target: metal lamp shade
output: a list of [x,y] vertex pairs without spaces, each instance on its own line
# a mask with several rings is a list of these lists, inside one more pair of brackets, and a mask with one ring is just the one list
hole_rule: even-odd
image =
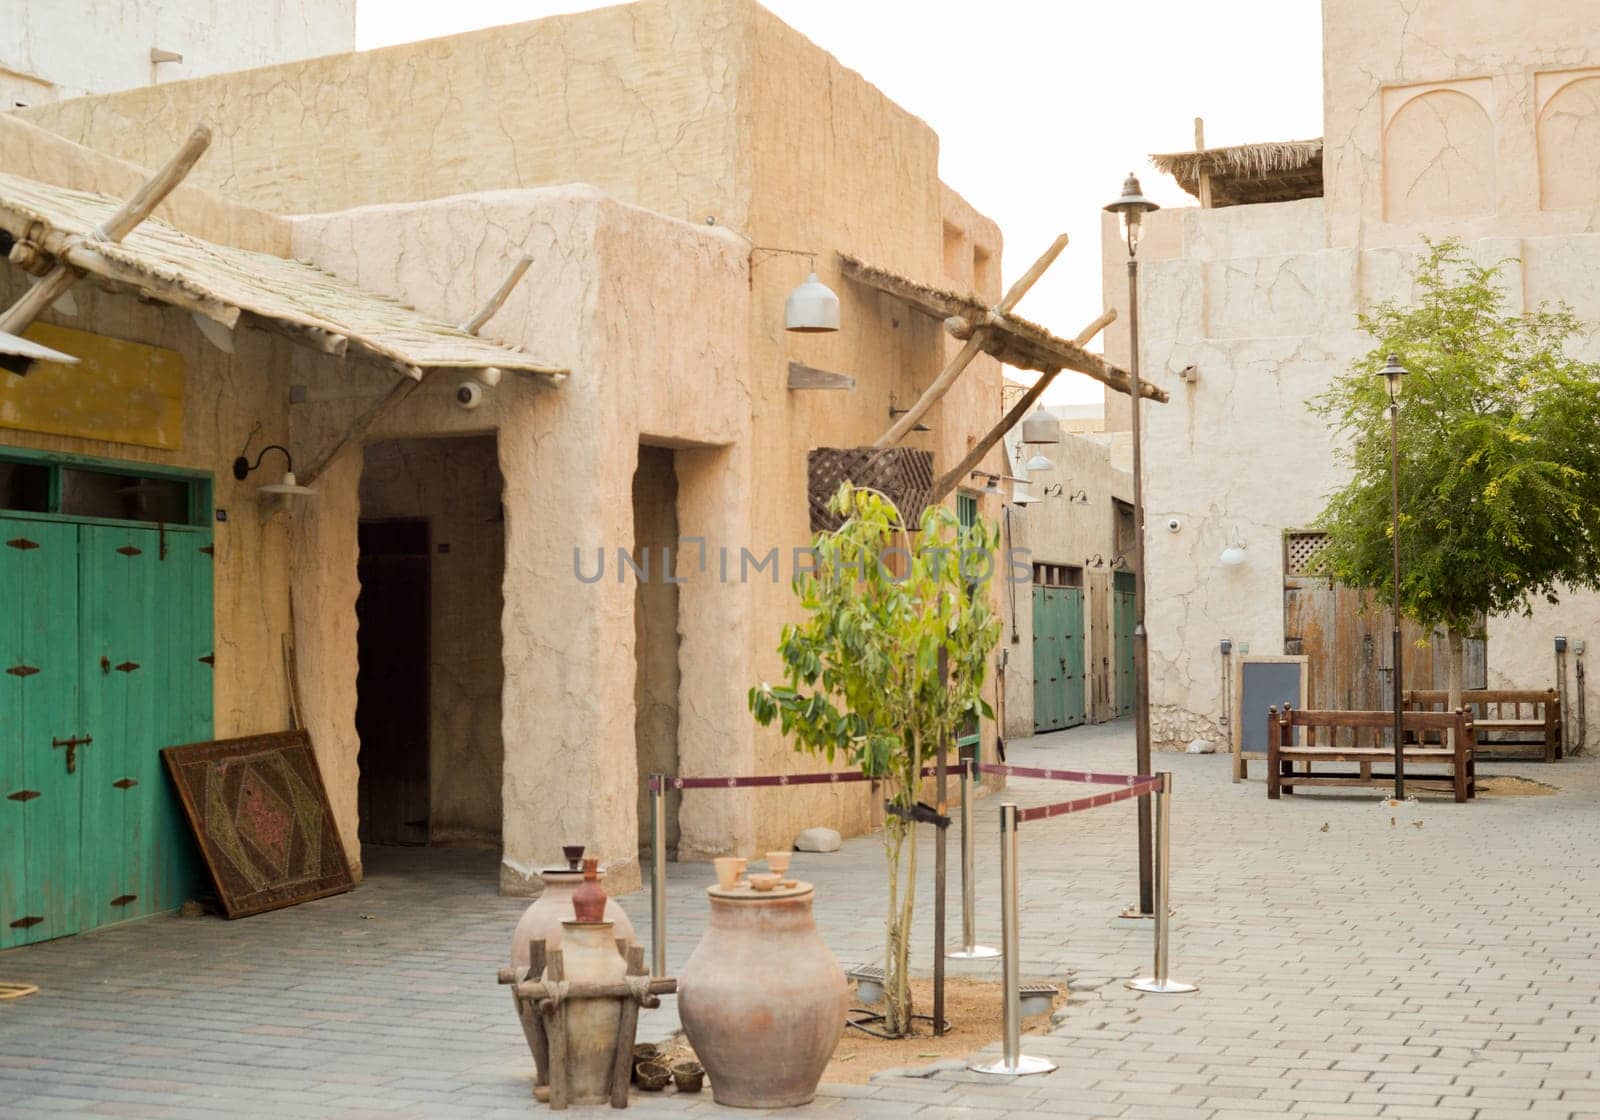
[[1226,568],[1242,566],[1246,560],[1246,551],[1241,545],[1230,545],[1221,552],[1219,559],[1219,565]]
[[840,303],[838,295],[820,281],[816,273],[812,272],[788,297],[786,303],[786,329],[791,332],[806,333],[834,332],[840,330]]
[[1055,465],[1052,460],[1042,454],[1034,454],[1024,465],[1025,469],[1031,473],[1053,470]]
[[286,471],[281,482],[272,484],[263,485],[260,489],[260,493],[269,494],[303,496],[311,496],[317,494],[313,488],[299,484],[294,471]]
[[1061,440],[1061,428],[1059,420],[1047,413],[1040,411],[1029,416],[1022,422],[1022,442],[1029,445],[1042,444],[1059,444]]

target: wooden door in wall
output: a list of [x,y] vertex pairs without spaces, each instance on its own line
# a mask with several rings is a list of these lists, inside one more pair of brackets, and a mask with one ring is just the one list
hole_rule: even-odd
[[1081,725],[1086,719],[1086,696],[1083,594],[1080,569],[1036,563],[1032,593],[1035,732],[1047,732]]
[[212,583],[210,533],[205,528],[80,523],[53,517],[0,521],[0,694],[0,947],[44,940],[178,907],[201,883],[190,832],[158,756],[160,748],[212,737]]
[[1114,634],[1113,647],[1114,668],[1113,675],[1113,699],[1114,715],[1119,717],[1133,714],[1135,704],[1135,662],[1133,644],[1135,617],[1135,579],[1131,572],[1116,572],[1113,577],[1112,608]]
[[1105,722],[1115,717],[1112,689],[1113,681],[1113,657],[1111,603],[1111,573],[1106,571],[1087,572],[1088,641],[1086,651],[1089,696],[1088,719],[1096,723]]
[[358,665],[356,727],[360,743],[358,791],[359,838],[363,843],[426,844],[429,838],[430,798],[430,718],[431,574],[428,521],[421,519],[363,521],[359,527]]
[[[1311,573],[1313,558],[1324,537],[1319,533],[1291,533],[1285,540],[1284,617],[1284,653],[1308,656],[1308,705],[1314,709],[1351,710],[1393,710],[1392,613],[1370,593],[1343,586]],[[1409,619],[1402,624],[1403,689],[1446,688],[1448,683],[1448,648],[1444,632],[1424,633],[1420,625]],[[1486,688],[1486,644],[1482,638],[1469,638],[1464,651],[1463,688]]]
[[[981,739],[982,737],[981,722],[976,716],[970,716],[964,723],[958,733],[957,742],[958,749],[968,752],[982,761]],[[979,516],[978,500],[974,495],[966,493],[957,493],[957,510],[959,525],[965,530],[977,524]],[[974,589],[969,583],[969,593]]]

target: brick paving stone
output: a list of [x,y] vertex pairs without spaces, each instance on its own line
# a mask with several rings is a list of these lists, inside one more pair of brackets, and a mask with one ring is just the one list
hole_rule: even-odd
[[[1600,1116],[1600,873],[1591,854],[1600,848],[1600,761],[1576,758],[1555,765],[1482,763],[1485,773],[1525,775],[1561,787],[1553,797],[1423,801],[1421,830],[1392,828],[1371,797],[1308,793],[1270,804],[1259,780],[1232,785],[1225,757],[1160,755],[1158,765],[1175,773],[1172,974],[1202,986],[1185,998],[1137,995],[1119,981],[1150,970],[1149,928],[1113,917],[1136,891],[1131,804],[1023,826],[1021,947],[1024,974],[1070,989],[1049,1035],[1024,1035],[1023,1050],[1056,1060],[1058,1073],[1015,1080],[975,1074],[954,1060],[853,1085],[824,1086],[814,1104],[782,1115],[896,1120],[1050,1115],[1155,1120],[1223,1120],[1271,1115],[1481,1120]],[[41,984],[41,993],[0,1009],[0,1118],[28,1116],[502,1118],[533,1116],[527,1051],[495,973],[523,901],[497,897],[494,855],[447,849],[368,851],[366,881],[353,893],[237,922],[160,917],[0,954],[0,974]],[[843,964],[874,963],[881,950],[881,846],[865,837],[830,855],[797,853],[794,872],[818,883],[817,923]],[[1015,763],[1125,771],[1132,756],[1131,726],[1119,722],[1009,744]],[[703,930],[705,866],[669,868],[669,966],[686,960]],[[978,810],[978,936],[999,939],[993,797]],[[752,1115],[671,1093],[634,1097],[634,1120]],[[1027,807],[1079,794],[1082,788],[1018,780],[1002,796]],[[927,878],[912,950],[922,972],[932,965]],[[663,1038],[677,1028],[672,999],[642,1019],[644,1037]],[[647,937],[648,893],[618,900]],[[996,978],[998,964],[950,962],[950,975]],[[574,1120],[596,1119],[610,1110],[572,1110]]]

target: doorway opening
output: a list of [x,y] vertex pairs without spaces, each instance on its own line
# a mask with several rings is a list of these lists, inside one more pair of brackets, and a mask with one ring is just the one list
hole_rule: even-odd
[[[651,773],[677,774],[680,672],[679,588],[671,579],[678,566],[678,484],[674,450],[665,447],[641,445],[632,487],[635,579],[635,730],[638,773],[638,836],[641,863],[654,856],[650,796],[645,778]],[[679,810],[682,792],[668,791],[665,800],[665,858],[676,859],[679,842]]]
[[505,556],[502,484],[494,435],[382,441],[366,447],[360,490],[357,707],[359,836],[363,844],[452,845],[498,850],[501,844],[503,743],[501,726],[502,656],[501,621]]

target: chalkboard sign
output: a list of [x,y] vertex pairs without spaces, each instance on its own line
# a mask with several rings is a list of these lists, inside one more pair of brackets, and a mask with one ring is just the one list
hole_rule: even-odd
[[1236,658],[1234,685],[1234,717],[1232,738],[1235,782],[1247,777],[1246,759],[1266,757],[1268,708],[1276,707],[1281,711],[1287,704],[1302,709],[1307,706],[1308,656],[1241,655]]

